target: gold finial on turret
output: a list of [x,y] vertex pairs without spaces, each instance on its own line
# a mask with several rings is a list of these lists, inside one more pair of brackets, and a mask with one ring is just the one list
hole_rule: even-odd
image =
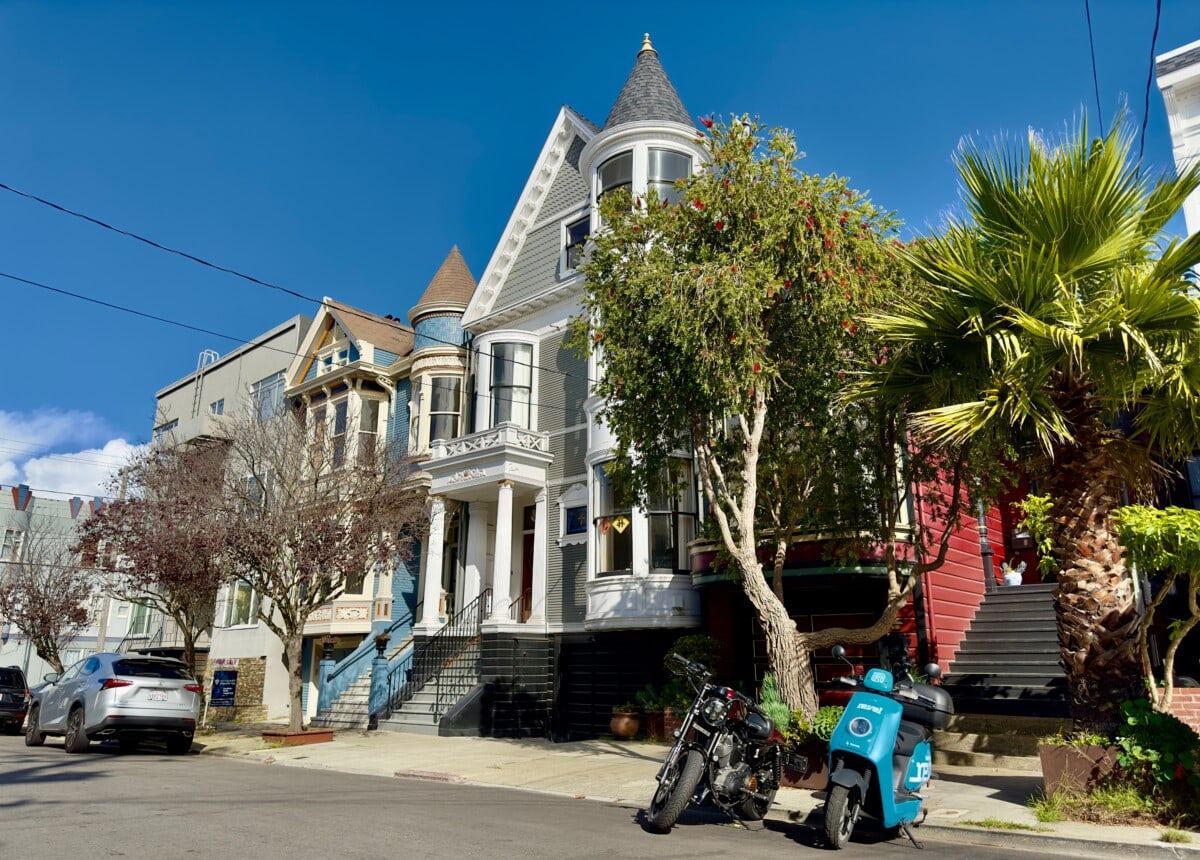
[[658,53],[652,46],[649,33],[645,33],[643,43],[639,53],[649,51],[654,53]]

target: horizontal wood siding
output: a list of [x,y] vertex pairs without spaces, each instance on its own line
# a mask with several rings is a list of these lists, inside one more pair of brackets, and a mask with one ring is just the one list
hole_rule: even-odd
[[[984,597],[985,587],[978,521],[969,515],[964,517],[952,534],[944,564],[938,569],[927,573],[923,584],[931,657],[948,673],[965,635]],[[998,572],[1004,551],[1004,533],[1000,509],[992,508],[987,511],[985,521],[993,551],[993,568]],[[941,532],[941,522],[932,522],[935,533]]]

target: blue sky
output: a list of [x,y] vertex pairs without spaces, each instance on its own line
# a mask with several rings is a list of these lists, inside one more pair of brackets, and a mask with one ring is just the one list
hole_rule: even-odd
[[[481,275],[561,103],[602,124],[647,32],[690,114],[750,113],[795,131],[807,171],[845,175],[918,233],[939,223],[958,198],[952,155],[962,137],[1022,136],[1031,127],[1055,136],[1085,111],[1095,125],[1097,110],[1084,0],[913,2],[666,3],[585,7],[559,3],[405,3],[201,2],[0,2],[0,182],[307,296],[328,296],[371,311],[405,317],[452,245],[458,244],[476,278]],[[38,490],[99,494],[104,476],[151,433],[155,391],[193,371],[201,350],[229,352],[238,341],[182,329],[0,278],[0,311],[8,360],[0,385],[0,486],[25,481]],[[314,313],[313,304],[192,264],[0,189],[0,272],[240,339],[249,339],[296,313]],[[1141,127],[1155,18],[1154,0],[1090,0],[1101,114],[1107,123],[1124,103],[1136,128]],[[1163,0],[1157,54],[1200,38],[1200,1]],[[1171,166],[1171,153],[1162,97],[1151,84],[1144,159],[1153,171]]]

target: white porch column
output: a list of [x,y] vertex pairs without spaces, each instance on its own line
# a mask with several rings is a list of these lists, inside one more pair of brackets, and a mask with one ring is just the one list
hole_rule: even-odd
[[545,623],[547,531],[547,491],[543,488],[535,497],[535,516],[530,615],[526,623]]
[[487,551],[486,540],[489,505],[484,502],[470,502],[468,510],[468,528],[464,574],[462,606],[466,606],[478,597],[483,588]]
[[513,497],[513,482],[502,480],[499,484],[493,561],[492,584],[492,610],[489,618],[496,620],[507,620],[510,603],[511,553],[513,536],[512,525]]
[[422,590],[423,609],[419,623],[424,627],[435,629],[440,626],[439,612],[441,600],[445,513],[445,503],[443,497],[433,495],[430,499],[430,524],[423,575]]

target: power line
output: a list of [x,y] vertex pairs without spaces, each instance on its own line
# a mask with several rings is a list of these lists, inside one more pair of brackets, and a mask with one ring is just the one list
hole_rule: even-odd
[[1156,0],[1156,7],[1155,22],[1152,37],[1148,72],[1145,90],[1143,117],[1140,135],[1138,161],[1140,162],[1143,154],[1145,137],[1148,122],[1150,94],[1154,74],[1155,64],[1156,45],[1161,19],[1161,0]]
[[[17,282],[127,313],[187,329],[227,339],[243,345],[255,345],[254,341],[246,340],[144,312],[125,306],[109,302],[6,273],[0,271],[0,277],[7,278]],[[556,373],[566,378],[581,378],[577,375],[533,363],[514,360],[510,362],[514,365]],[[313,357],[306,354],[258,343],[257,347],[290,356],[306,358]],[[572,413],[573,409],[550,404],[540,403],[537,408]],[[477,355],[482,354],[479,350],[430,337],[431,340],[460,348]],[[493,401],[513,403],[524,402],[489,394]],[[378,319],[356,311],[359,316],[368,319]]]
[[[42,204],[61,212],[84,220],[95,225],[143,243],[156,249],[182,257],[201,265],[292,296],[322,307],[325,301],[241,272],[235,269],[210,262],[196,255],[170,247],[131,231],[119,228],[93,216],[88,215],[34,194],[0,182],[0,188],[25,198]],[[380,322],[381,317],[343,305],[342,310],[367,321]],[[476,355],[482,354],[476,349],[429,335],[423,334],[423,338],[456,348],[464,348]],[[545,372],[559,374],[567,378],[577,378],[578,375],[542,365],[519,363],[523,366],[535,367]],[[172,321],[163,320],[186,328],[243,343],[250,343],[230,336],[208,331]],[[589,383],[595,383],[590,377],[585,377]]]
[[1091,64],[1094,89],[1099,121],[1101,129],[1104,129],[1104,124],[1099,91],[1095,49],[1092,21],[1090,11],[1090,0],[1084,0],[1088,31],[1089,43],[1091,55]]
[[[181,328],[218,337],[245,345],[253,344],[252,341],[225,334],[164,317],[159,316],[114,303],[102,300],[3,272],[0,272],[0,276],[17,282],[87,302]],[[263,348],[294,356],[299,354],[262,344]]]

